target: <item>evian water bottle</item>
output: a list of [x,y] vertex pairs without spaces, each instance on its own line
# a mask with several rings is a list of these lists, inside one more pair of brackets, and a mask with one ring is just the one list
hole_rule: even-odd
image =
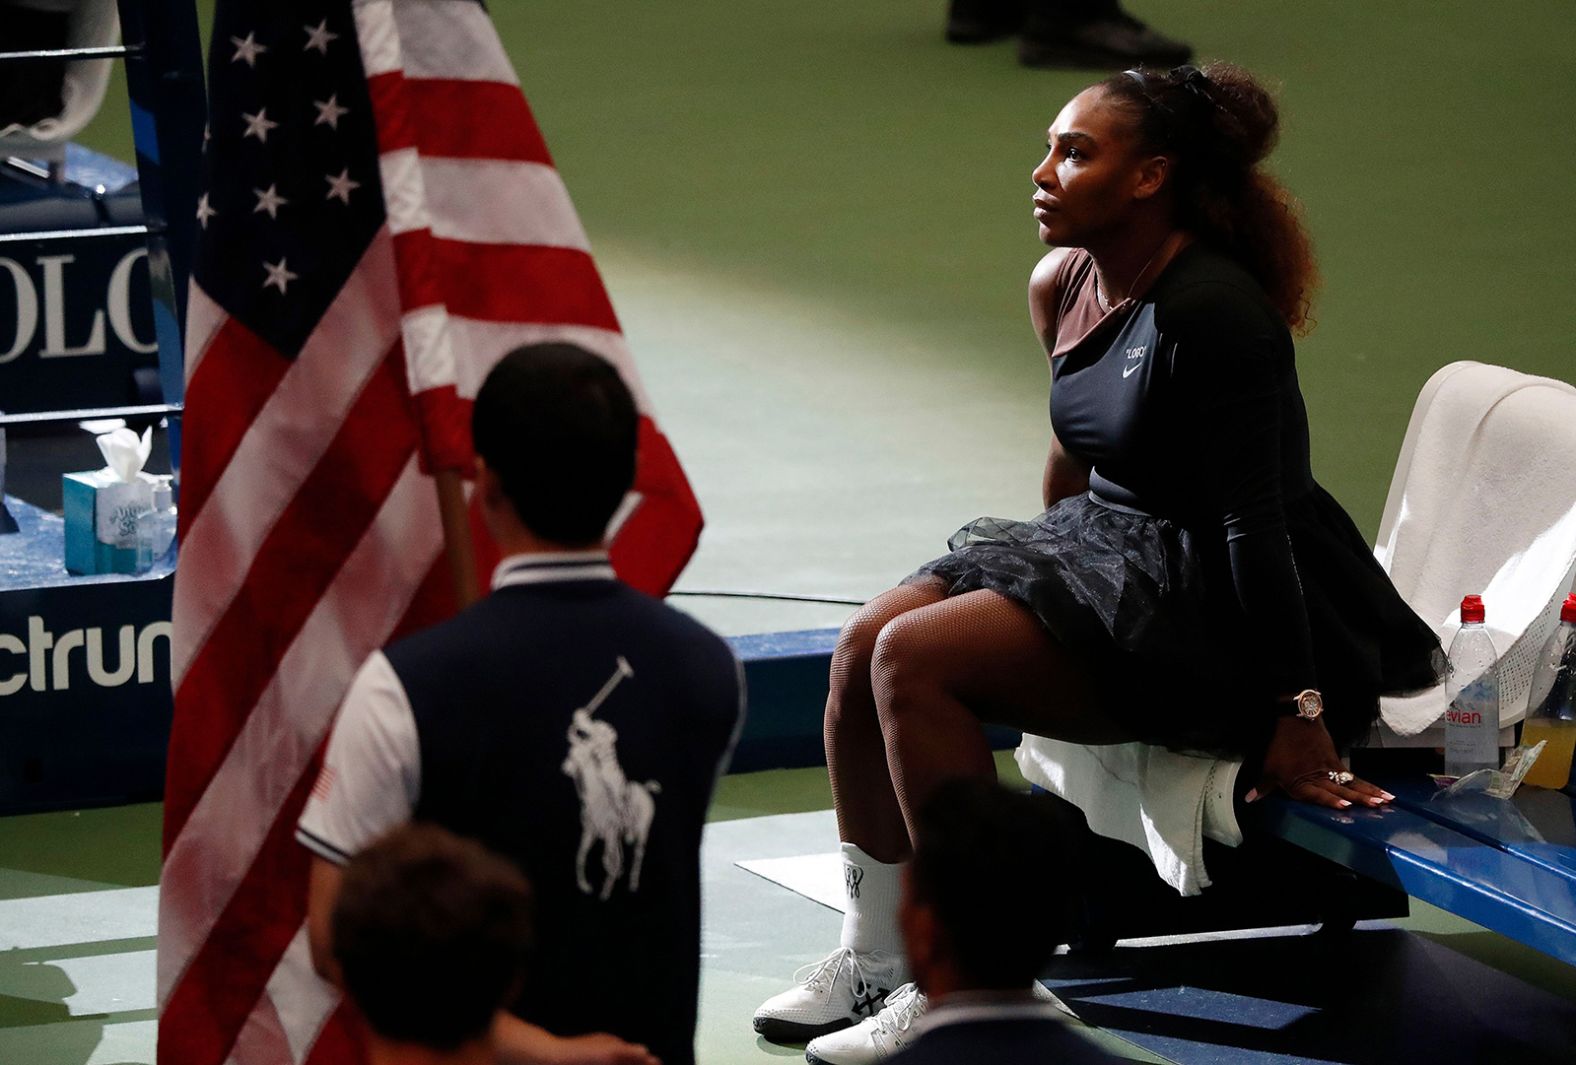
[[1461,625],[1449,649],[1448,693],[1450,701],[1446,716],[1446,741],[1445,772],[1447,776],[1460,777],[1481,768],[1499,768],[1500,694],[1497,654],[1484,624],[1485,610],[1480,595],[1466,595],[1460,606]]

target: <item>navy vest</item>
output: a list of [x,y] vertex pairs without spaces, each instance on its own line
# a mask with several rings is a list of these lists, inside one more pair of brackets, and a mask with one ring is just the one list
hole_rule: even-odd
[[690,618],[611,579],[504,586],[453,619],[399,642],[385,652],[409,697],[419,735],[421,784],[414,816],[476,839],[516,862],[530,878],[535,892],[536,945],[514,1013],[561,1036],[602,1030],[645,1045],[667,1065],[692,1063],[699,971],[700,898],[699,845],[714,782],[736,732],[741,702],[736,661],[724,641]]

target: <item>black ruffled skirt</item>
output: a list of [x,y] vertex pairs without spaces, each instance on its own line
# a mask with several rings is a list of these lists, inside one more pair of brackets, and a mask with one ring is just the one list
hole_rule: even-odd
[[[980,518],[952,535],[950,553],[919,568],[905,583],[940,579],[952,594],[989,589],[1022,604],[1036,615],[1055,638],[1084,657],[1098,681],[1106,710],[1141,740],[1187,751],[1253,758],[1261,753],[1275,720],[1273,696],[1258,678],[1254,637],[1237,604],[1218,527],[1202,534],[1173,521],[1110,505],[1084,494],[1064,499],[1032,521]],[[1326,699],[1326,725],[1342,749],[1365,735],[1378,714],[1378,696],[1430,688],[1443,676],[1444,654],[1433,631],[1402,600],[1344,509],[1320,487],[1286,505],[1288,529],[1308,614],[1319,688]]]

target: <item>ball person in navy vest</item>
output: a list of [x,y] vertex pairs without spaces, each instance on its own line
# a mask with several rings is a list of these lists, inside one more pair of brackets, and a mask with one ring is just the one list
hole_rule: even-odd
[[[472,419],[482,511],[504,558],[493,575],[491,594],[458,616],[373,654],[356,676],[336,724],[322,772],[300,820],[297,839],[314,852],[308,918],[318,971],[332,975],[329,920],[343,862],[384,832],[411,819],[436,823],[514,861],[535,888],[538,929],[536,950],[520,994],[499,1021],[503,1061],[692,1062],[698,991],[700,909],[699,846],[706,810],[743,718],[743,674],[728,644],[697,622],[617,581],[604,548],[606,529],[633,482],[638,419],[631,395],[610,362],[569,344],[524,346],[501,359],[478,392]],[[645,973],[639,994],[615,994],[618,972]]]
[[982,720],[1087,746],[1134,741],[1243,759],[1241,799],[1273,791],[1325,807],[1382,806],[1392,797],[1347,772],[1340,751],[1368,734],[1382,695],[1432,687],[1444,660],[1435,634],[1402,600],[1349,516],[1312,476],[1308,420],[1294,359],[1293,332],[1307,329],[1317,270],[1295,200],[1262,165],[1278,135],[1277,105],[1246,70],[1215,65],[1121,72],[1079,93],[1056,116],[1030,180],[1039,240],[1051,247],[1029,278],[1029,316],[1050,363],[1050,434],[1041,494],[1045,511],[1026,520],[980,517],[951,536],[948,551],[869,603],[844,626],[832,663],[824,734],[844,860],[862,870],[837,949],[804,982],[764,1003],[754,1019],[763,1036],[818,1036],[811,1050],[842,1065],[880,1059],[869,1044],[869,1001],[906,980],[894,906],[899,866],[909,857],[916,809],[948,777],[995,774]]
[[1063,872],[1065,826],[1047,798],[1010,792],[982,778],[958,778],[940,786],[919,811],[913,860],[905,872],[899,917],[917,993],[929,997],[929,1009],[904,1030],[895,1027],[879,1036],[893,1052],[892,1065],[1030,1065],[1102,1065],[1120,1060],[1101,1049],[1051,1001],[1030,991],[1066,934],[1058,914],[1072,912],[1069,883]]

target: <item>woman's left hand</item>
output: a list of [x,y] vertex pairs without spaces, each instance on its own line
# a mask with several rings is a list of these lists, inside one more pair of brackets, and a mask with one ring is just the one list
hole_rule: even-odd
[[1346,770],[1322,721],[1293,717],[1280,718],[1265,755],[1259,784],[1244,797],[1250,803],[1279,789],[1293,799],[1338,809],[1359,805],[1377,807],[1389,802],[1395,796],[1353,776],[1346,784],[1338,783],[1334,774],[1345,774]]

